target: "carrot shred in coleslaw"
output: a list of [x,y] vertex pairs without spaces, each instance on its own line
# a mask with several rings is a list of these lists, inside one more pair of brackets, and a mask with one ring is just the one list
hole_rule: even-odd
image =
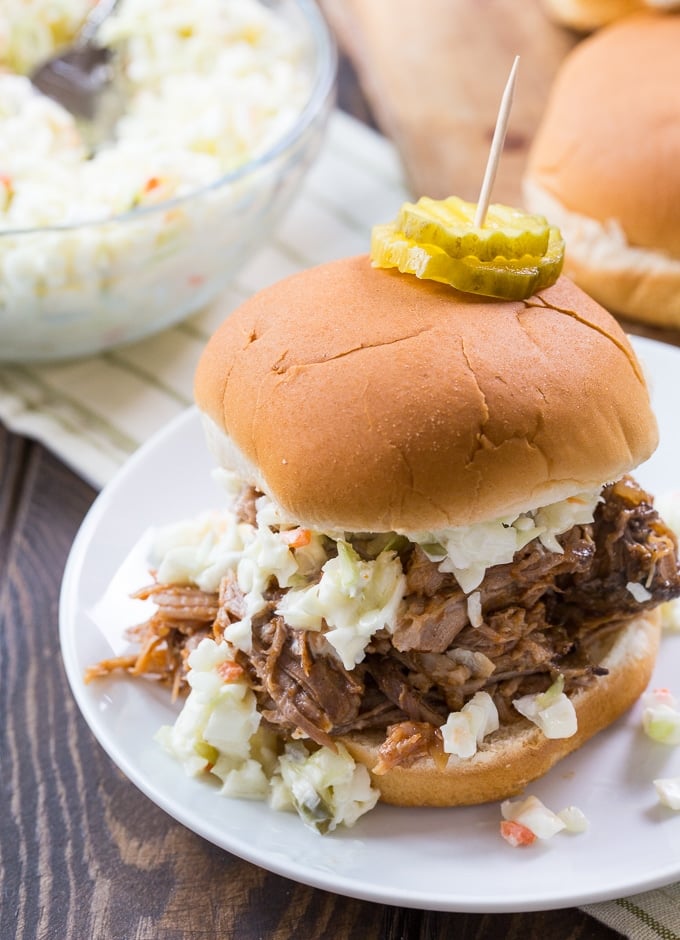
[[531,829],[524,824],[511,820],[502,820],[500,824],[500,829],[502,837],[513,847],[518,847],[531,845],[535,842],[537,837]]

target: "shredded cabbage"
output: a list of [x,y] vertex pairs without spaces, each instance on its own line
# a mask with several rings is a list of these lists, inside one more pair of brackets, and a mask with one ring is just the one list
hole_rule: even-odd
[[321,748],[311,754],[301,742],[287,744],[284,754],[279,758],[278,775],[272,782],[274,793],[273,804],[277,808],[284,808],[290,803],[307,825],[323,834],[332,831],[339,825],[352,827],[359,817],[374,807],[379,797],[379,791],[371,786],[370,776],[365,766],[356,764],[344,746],[338,743],[336,753],[327,748]]
[[[308,544],[292,550],[285,537],[291,521],[274,501],[263,495],[256,502],[256,526],[239,521],[231,508],[225,512],[205,514],[158,530],[151,557],[161,583],[193,583],[207,591],[217,591],[222,577],[233,572],[245,597],[246,617],[228,627],[224,636],[241,651],[251,650],[251,618],[265,607],[264,593],[271,578],[275,578],[280,588],[290,588],[280,601],[278,611],[292,628],[322,631],[348,670],[363,660],[369,639],[380,629],[394,631],[397,608],[405,592],[406,580],[393,544],[399,535],[387,532],[371,537],[309,531]],[[489,566],[510,561],[518,549],[537,537],[552,550],[562,550],[555,536],[575,524],[590,521],[599,497],[599,489],[515,517],[430,533],[410,534],[432,560],[439,561],[440,570],[453,572],[468,596],[468,615],[473,627],[482,624],[481,595],[475,590]],[[240,485],[237,475],[224,472],[221,479],[233,502]],[[364,559],[353,546],[352,539],[358,539],[377,556]],[[329,546],[335,544],[338,555],[328,558]]]
[[208,592],[217,591],[222,577],[229,571],[235,571],[246,545],[254,539],[254,528],[244,523],[238,523],[235,516],[229,511],[207,513],[160,528],[154,534],[150,555],[150,562],[157,572],[157,579],[160,583],[193,584]]
[[478,590],[468,596],[467,601],[467,609],[468,617],[472,626],[476,628],[481,626],[483,622],[483,617],[481,599],[481,594]]
[[627,582],[626,588],[638,603],[643,603],[651,599],[652,595],[648,589],[642,584],[635,582]]
[[680,777],[674,778],[660,778],[653,781],[659,801],[664,805],[673,810],[680,810]]
[[3,0],[0,11],[0,70],[28,73],[52,55],[60,47],[71,40],[91,9],[91,0]]
[[[71,40],[91,7],[92,0],[2,0],[0,14],[0,166],[14,184],[14,198],[0,210],[0,230],[55,225],[105,218],[162,199],[176,198],[214,181],[264,152],[292,126],[308,98],[310,77],[306,66],[304,42],[278,13],[256,0],[125,0],[100,28],[97,40],[114,51],[125,105],[111,141],[91,156],[83,144],[77,124],[67,111],[37,93],[25,75]],[[57,239],[63,262],[93,247],[99,256],[120,258],[121,247],[115,236],[84,231],[68,241]],[[44,289],[37,260],[26,271],[31,291]],[[153,224],[144,228],[147,238],[156,237]],[[33,242],[27,254],[39,254]]]
[[546,692],[542,693],[525,695],[513,701],[513,705],[518,712],[538,726],[542,730],[546,737],[551,739],[566,738],[573,736],[577,730],[577,719],[575,710],[572,702],[563,691],[564,685],[564,678],[560,675]]
[[504,819],[519,823],[527,827],[538,839],[547,839],[566,828],[565,822],[556,814],[549,809],[535,796],[530,796],[520,801],[513,801],[507,800],[501,803],[501,813]]
[[300,742],[287,745],[284,753],[278,757],[276,735],[262,727],[255,697],[244,677],[228,669],[226,680],[219,670],[224,664],[233,665],[233,649],[228,643],[204,639],[190,655],[188,679],[191,690],[174,724],[160,729],[155,737],[168,752],[181,763],[186,773],[193,777],[208,772],[222,781],[221,794],[232,797],[267,800],[277,809],[295,809],[306,824],[322,833],[333,831],[338,825],[352,826],[361,815],[374,807],[380,793],[371,786],[370,776],[365,767],[356,764],[344,747],[338,745],[336,753],[324,747],[312,753]]
[[669,745],[680,745],[680,711],[668,704],[660,703],[655,705],[648,705],[643,709],[642,720],[643,729],[652,740]]
[[549,551],[563,553],[557,537],[575,525],[592,522],[602,489],[587,491],[538,509],[505,518],[432,532],[410,533],[409,538],[419,543],[431,561],[439,562],[440,571],[453,573],[464,592],[469,593],[479,586],[488,568],[495,565],[509,563],[517,552],[536,537]]
[[678,700],[668,688],[660,687],[645,692],[641,700],[643,705],[642,720],[643,729],[648,736],[657,742],[672,745],[680,744],[680,712],[678,708]]
[[236,678],[225,682],[218,669],[225,663],[233,663],[233,652],[228,644],[204,639],[190,655],[188,679],[191,690],[180,713],[172,726],[164,726],[157,734],[157,739],[172,756],[179,760],[187,774],[194,777],[208,770],[222,780],[224,794],[264,799],[269,789],[264,766],[273,741],[260,726],[261,717],[257,710],[255,697],[244,678]]
[[576,806],[568,806],[556,814],[565,825],[566,831],[576,833],[581,833],[587,831],[589,824],[588,820],[584,813]]
[[452,754],[464,759],[473,757],[485,736],[493,732],[499,728],[499,716],[495,705],[490,695],[485,692],[477,692],[459,711],[450,713],[445,724],[440,728],[443,739],[443,748],[446,753]]
[[395,625],[397,608],[405,592],[405,578],[398,557],[389,550],[382,551],[374,560],[364,561],[347,541],[339,540],[337,544],[338,554],[323,566],[320,580],[306,589],[289,591],[282,598],[277,611],[293,628],[319,631],[327,624],[326,638],[336,651],[346,669],[351,669],[364,658],[366,646],[375,632],[383,628],[392,632]]

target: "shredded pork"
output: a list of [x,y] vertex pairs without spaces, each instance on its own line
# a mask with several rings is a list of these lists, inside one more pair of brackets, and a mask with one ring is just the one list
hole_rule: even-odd
[[[510,704],[515,697],[547,689],[558,673],[564,677],[566,693],[596,681],[604,672],[593,653],[605,635],[619,631],[634,615],[680,595],[680,574],[675,537],[653,508],[651,499],[630,476],[605,488],[593,524],[576,526],[560,537],[563,553],[550,552],[536,539],[519,552],[511,563],[490,568],[479,588],[483,621],[475,627],[469,621],[467,599],[452,574],[443,574],[418,546],[410,544],[400,552],[407,585],[393,636],[382,630],[370,641],[364,660],[351,671],[345,668],[322,634],[290,628],[275,610],[283,591],[271,582],[266,609],[254,619],[252,653],[237,653],[237,661],[255,693],[263,719],[285,738],[305,736],[320,745],[333,745],[334,738],[352,731],[378,728],[386,733],[378,767],[383,770],[424,753],[439,754],[436,730],[478,690],[491,694],[504,724],[520,719]],[[223,579],[219,594],[207,594],[194,587],[153,584],[136,595],[154,600],[158,607],[153,617],[130,632],[140,647],[137,655],[104,661],[89,671],[88,679],[122,668],[135,675],[148,675],[170,685],[175,695],[186,689],[186,656],[205,635],[220,639],[226,626],[243,618],[245,610],[243,595],[234,575]],[[253,492],[240,498],[242,518],[252,518]],[[644,585],[649,598],[638,602],[627,587],[630,582]]]

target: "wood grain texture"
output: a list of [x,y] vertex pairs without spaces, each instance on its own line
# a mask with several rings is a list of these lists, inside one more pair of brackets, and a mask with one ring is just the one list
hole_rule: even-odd
[[493,201],[520,204],[520,182],[529,145],[543,111],[549,87],[560,63],[577,38],[548,19],[539,0],[407,0],[321,0],[321,5],[355,67],[380,129],[396,143],[414,196],[427,195],[437,198],[452,194],[475,200],[479,192],[501,96],[515,54],[521,55],[516,92],[504,152],[493,192]]

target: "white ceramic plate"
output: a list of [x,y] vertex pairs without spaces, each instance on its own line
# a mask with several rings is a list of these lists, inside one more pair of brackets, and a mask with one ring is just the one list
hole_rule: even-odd
[[[658,805],[652,783],[655,777],[680,775],[680,749],[654,744],[641,733],[639,706],[528,789],[556,811],[572,803],[582,809],[591,823],[587,834],[561,835],[527,849],[513,849],[499,837],[499,805],[447,810],[377,807],[352,829],[323,837],[307,829],[295,814],[274,813],[263,803],[225,799],[206,781],[187,778],[179,766],[153,741],[158,727],[173,721],[175,710],[164,691],[149,684],[118,677],[83,685],[85,667],[112,653],[104,631],[96,626],[91,614],[131,547],[149,526],[170,522],[223,502],[210,477],[211,462],[204,445],[197,413],[191,410],[154,437],[126,465],[95,502],[74,543],[64,577],[60,614],[63,657],[75,698],[96,738],[127,777],[170,815],[211,842],[262,867],[301,882],[349,896],[398,905],[437,910],[491,912],[523,911],[571,906],[638,892],[680,879],[680,815]],[[658,453],[636,474],[639,480],[656,494],[680,487],[680,447],[678,403],[680,388],[680,351],[645,339],[634,342],[649,371],[662,438]],[[654,683],[680,691],[680,635],[666,635]],[[125,612],[115,611],[118,629]]]

